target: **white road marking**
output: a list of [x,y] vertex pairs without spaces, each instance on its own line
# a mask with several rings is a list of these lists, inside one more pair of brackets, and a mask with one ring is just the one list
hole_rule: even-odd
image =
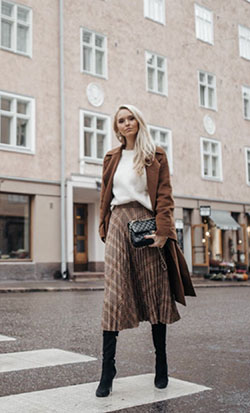
[[3,335],[0,334],[0,341],[16,341],[16,339],[14,338]]
[[96,360],[96,358],[87,356],[86,355],[70,352],[58,349],[44,349],[42,350],[38,350],[17,352],[2,354],[0,354],[0,373],[5,372],[21,370],[26,369],[30,369],[42,367],[53,366],[72,363],[76,363],[87,362]]
[[138,406],[185,396],[211,389],[207,387],[193,383],[171,378],[167,389],[161,390],[154,389],[154,374],[146,374],[144,375],[133,376],[115,379],[113,385],[113,391],[112,395],[106,398],[96,398],[95,393],[98,382],[84,384],[45,390],[8,396],[0,397],[0,411],[7,413],[82,413],[101,413],[112,412],[116,410]]

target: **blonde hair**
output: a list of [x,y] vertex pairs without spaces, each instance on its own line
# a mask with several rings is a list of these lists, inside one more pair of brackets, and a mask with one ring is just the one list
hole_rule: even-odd
[[156,146],[149,132],[145,121],[142,114],[135,106],[131,105],[120,105],[115,114],[113,124],[113,128],[117,138],[124,145],[126,145],[126,138],[119,132],[117,124],[117,118],[118,114],[121,109],[126,109],[131,112],[137,121],[139,127],[136,139],[134,148],[135,152],[134,161],[134,168],[139,175],[142,175],[145,166],[150,166],[154,159]]

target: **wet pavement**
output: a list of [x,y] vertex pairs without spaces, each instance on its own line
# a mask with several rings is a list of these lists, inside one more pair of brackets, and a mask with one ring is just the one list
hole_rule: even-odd
[[[191,412],[212,413],[216,412],[243,413],[250,413],[250,290],[235,284],[234,288],[197,288],[197,298],[187,297],[188,307],[178,306],[182,319],[168,328],[168,355],[170,376],[176,379],[183,380],[211,388],[211,390],[156,403],[144,404],[120,410],[121,413],[154,412],[180,413]],[[102,339],[100,325],[103,291],[80,291],[47,292],[14,294],[0,294],[0,334],[17,339],[13,341],[0,341],[0,354],[37,350],[57,349],[89,356],[98,359],[83,363],[72,363],[0,373],[0,396],[12,395],[46,389],[53,389],[98,381],[100,376]],[[145,321],[136,329],[122,331],[118,339],[117,358],[117,378],[146,374],[154,372],[154,357],[150,325]],[[114,380],[113,396],[120,388]],[[139,393],[140,379],[133,391]],[[84,410],[84,399],[82,412],[91,413]],[[41,408],[40,412],[48,413]]]

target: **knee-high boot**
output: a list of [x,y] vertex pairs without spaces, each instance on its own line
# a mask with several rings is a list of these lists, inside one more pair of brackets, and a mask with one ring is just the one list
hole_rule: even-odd
[[107,397],[112,390],[112,385],[113,379],[116,374],[115,362],[116,342],[116,338],[118,335],[118,331],[103,331],[103,353],[102,372],[100,382],[98,387],[96,391],[96,397]]
[[168,370],[166,350],[166,324],[159,323],[152,325],[152,334],[156,357],[155,371],[156,373],[154,383],[157,388],[162,389],[167,387],[168,383]]

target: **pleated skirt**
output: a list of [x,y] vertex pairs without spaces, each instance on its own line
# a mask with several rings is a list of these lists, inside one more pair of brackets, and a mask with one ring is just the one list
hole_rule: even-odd
[[111,214],[108,232],[105,245],[105,286],[102,319],[102,329],[109,331],[119,331],[130,328],[138,327],[140,322],[144,321],[148,321],[152,324],[156,324],[159,322],[166,324],[170,324],[180,319],[174,298],[171,292],[167,270],[163,268],[158,248],[148,247],[134,248],[130,241],[127,223],[132,220],[151,218],[154,214],[137,202],[132,202],[124,205],[115,206]]

